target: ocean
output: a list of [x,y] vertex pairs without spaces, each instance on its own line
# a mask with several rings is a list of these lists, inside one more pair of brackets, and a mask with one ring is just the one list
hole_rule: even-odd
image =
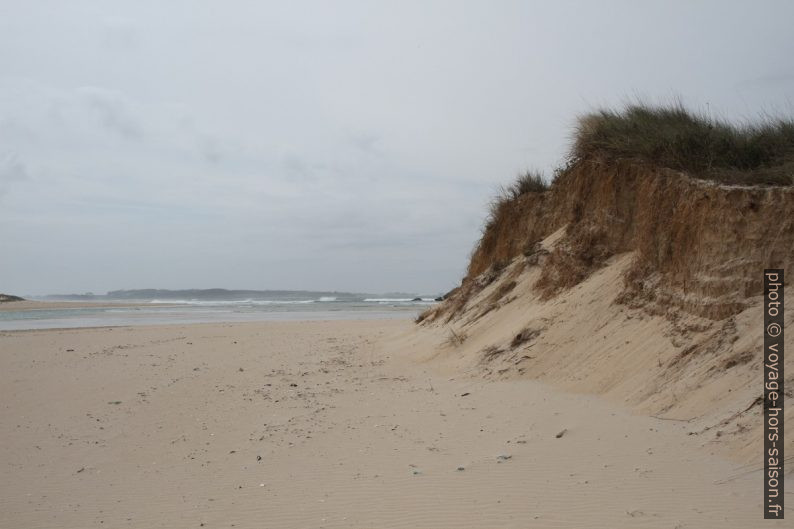
[[[395,297],[346,294],[331,295],[327,293],[295,292],[279,292],[254,298],[224,300],[217,291],[210,294],[200,294],[191,298],[177,298],[173,294],[151,299],[137,299],[126,296],[87,300],[83,298],[61,296],[56,299],[62,301],[57,308],[0,311],[0,331],[64,328],[173,324],[303,320],[375,319],[384,318],[414,318],[436,301],[430,297]],[[135,304],[128,306],[106,306],[112,302]],[[54,296],[40,301],[53,301]],[[67,306],[71,301],[75,307]]]

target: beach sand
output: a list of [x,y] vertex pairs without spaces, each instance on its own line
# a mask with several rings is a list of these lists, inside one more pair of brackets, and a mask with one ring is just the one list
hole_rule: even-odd
[[624,528],[783,527],[785,522],[762,521],[762,483],[758,465],[744,465],[712,453],[686,432],[689,424],[638,415],[603,397],[569,393],[532,380],[487,381],[479,377],[458,375],[434,363],[410,321],[338,321],[330,322],[279,322],[4,332],[0,336],[0,528],[180,527],[297,528],[474,528]]

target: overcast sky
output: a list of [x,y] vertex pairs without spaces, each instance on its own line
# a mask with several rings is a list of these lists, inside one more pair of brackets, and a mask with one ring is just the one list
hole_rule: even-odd
[[794,2],[639,2],[635,1],[585,2],[439,2],[91,1],[0,1],[0,292],[27,294],[95,292],[126,288],[224,288],[442,292],[458,283],[478,235],[489,197],[525,167],[551,168],[564,156],[575,115],[638,96],[654,101],[680,96],[687,105],[732,119],[745,119],[763,113],[791,113],[794,90]]

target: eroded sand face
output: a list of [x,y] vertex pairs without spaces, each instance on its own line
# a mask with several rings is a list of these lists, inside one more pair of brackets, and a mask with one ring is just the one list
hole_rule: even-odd
[[616,404],[594,396],[569,394],[531,380],[491,381],[442,370],[426,357],[421,340],[405,338],[416,330],[406,321],[285,322],[12,332],[0,333],[0,527],[262,527],[285,528],[336,527],[577,527],[781,527],[785,524],[761,520],[761,473],[709,453],[687,431],[687,424],[630,414]]

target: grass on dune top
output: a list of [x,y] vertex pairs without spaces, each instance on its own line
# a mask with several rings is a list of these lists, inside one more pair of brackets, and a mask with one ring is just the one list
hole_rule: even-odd
[[794,173],[794,119],[769,118],[753,123],[735,125],[689,111],[680,104],[656,107],[638,104],[627,106],[621,110],[602,110],[582,116],[577,124],[570,156],[572,162],[600,155],[609,158],[631,159],[657,166],[686,172],[696,177],[732,184],[763,185],[792,185]]
[[732,185],[789,186],[794,184],[794,118],[765,118],[739,125],[733,124],[690,111],[680,103],[656,106],[639,103],[628,105],[619,110],[603,109],[579,117],[565,167],[558,168],[550,185],[540,171],[530,170],[521,173],[513,183],[502,187],[491,202],[484,232],[494,226],[505,212],[505,206],[515,203],[518,198],[529,193],[543,193],[554,185],[554,180],[579,162],[590,159],[629,160],[655,167],[682,171],[694,177]]

